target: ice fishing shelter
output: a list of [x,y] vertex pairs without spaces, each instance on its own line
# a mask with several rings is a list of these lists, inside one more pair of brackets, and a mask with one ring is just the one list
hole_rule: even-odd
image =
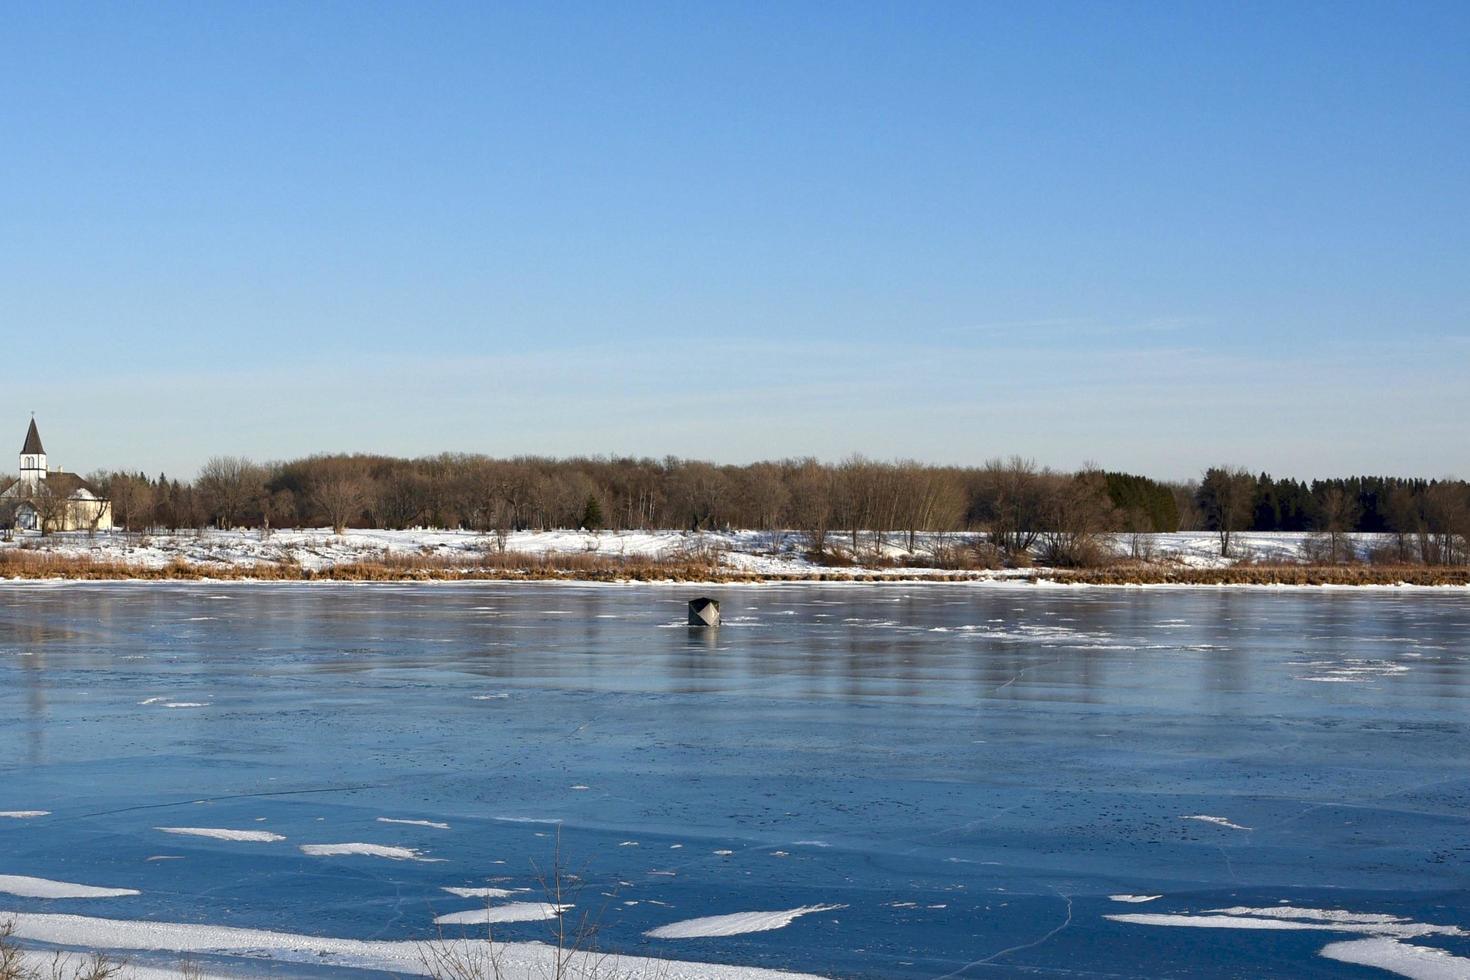
[[700,597],[689,601],[688,608],[688,625],[692,627],[716,627],[720,625],[720,604],[718,600],[706,597]]

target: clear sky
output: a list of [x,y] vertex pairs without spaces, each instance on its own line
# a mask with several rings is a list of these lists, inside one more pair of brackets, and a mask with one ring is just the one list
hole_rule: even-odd
[[191,473],[212,453],[278,458],[318,451],[671,454],[726,460],[851,453],[965,463],[1016,451],[1064,468],[1085,462],[1178,478],[1220,461],[1300,476],[1355,472],[1470,473],[1470,3],[581,3],[4,3],[0,15],[0,427],[18,448],[33,409],[55,464]]

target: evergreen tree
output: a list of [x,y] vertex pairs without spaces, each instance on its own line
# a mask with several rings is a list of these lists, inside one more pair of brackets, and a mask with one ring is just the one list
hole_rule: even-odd
[[589,495],[585,503],[580,523],[583,529],[593,531],[600,530],[604,523],[604,519],[601,506],[595,495]]

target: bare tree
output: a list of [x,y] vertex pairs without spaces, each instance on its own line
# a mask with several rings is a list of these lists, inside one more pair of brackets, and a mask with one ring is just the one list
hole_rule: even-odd
[[151,520],[153,497],[153,487],[145,477],[123,473],[114,473],[107,476],[105,494],[112,502],[113,523],[129,531],[145,527]]
[[202,496],[204,506],[213,513],[216,526],[223,530],[235,527],[245,508],[259,499],[263,492],[263,471],[247,458],[232,456],[213,456],[206,462],[196,483],[196,488]]
[[1362,509],[1356,496],[1340,486],[1331,485],[1323,492],[1320,507],[1322,525],[1327,535],[1330,559],[1334,563],[1351,561],[1353,554],[1350,532],[1355,529],[1362,514]]
[[810,551],[817,556],[825,555],[828,535],[833,523],[833,480],[831,470],[811,458],[787,463],[786,483],[790,496],[790,519],[794,528],[805,535]]
[[1466,547],[1470,539],[1470,490],[1463,484],[1446,480],[1432,483],[1423,494],[1423,529],[1420,534],[1421,550],[1426,564],[1460,564],[1470,560],[1470,548]]
[[1105,475],[1093,466],[1071,476],[1054,476],[1050,478],[1044,505],[1044,529],[1041,535],[1043,558],[1049,564],[1064,566],[1086,566],[1099,564],[1108,557],[1104,536],[1119,525],[1120,518],[1108,495]]
[[48,480],[40,480],[35,488],[27,495],[27,499],[36,512],[38,528],[43,536],[65,528],[71,507],[71,502],[66,495],[56,490]]
[[986,464],[981,473],[978,496],[973,506],[980,520],[987,526],[992,543],[1011,556],[1025,555],[1036,542],[1043,528],[1044,512],[1047,504],[1049,475],[1038,469],[1035,461],[1012,455],[1008,460],[993,459]]
[[311,490],[311,500],[326,516],[334,532],[339,535],[343,534],[351,521],[361,516],[368,498],[366,478],[359,471],[343,470],[323,477],[314,484]]
[[1220,466],[1207,469],[1197,493],[1197,501],[1207,526],[1216,532],[1219,538],[1222,558],[1231,556],[1235,534],[1249,526],[1254,503],[1255,477],[1244,468]]
[[290,489],[278,489],[272,492],[267,492],[261,497],[260,505],[263,537],[269,538],[273,528],[283,526],[296,515],[296,496]]

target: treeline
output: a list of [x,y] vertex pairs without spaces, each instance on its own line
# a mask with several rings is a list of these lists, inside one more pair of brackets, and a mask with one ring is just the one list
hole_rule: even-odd
[[1352,560],[1356,546],[1348,536],[1357,533],[1391,534],[1394,554],[1378,557],[1431,564],[1461,564],[1470,559],[1465,546],[1470,539],[1470,484],[1456,480],[1433,481],[1384,477],[1358,477],[1312,481],[1274,480],[1267,474],[1253,475],[1239,468],[1215,467],[1208,470],[1192,496],[1204,526],[1220,535],[1221,554],[1230,555],[1236,531],[1312,531],[1321,536],[1324,561]]
[[193,482],[124,472],[94,474],[91,478],[113,501],[115,523],[131,528],[332,526],[390,528],[429,526],[482,530],[574,528],[657,529],[789,528],[831,534],[949,531],[1013,524],[1022,532],[1053,530],[1086,500],[1098,523],[1142,530],[1176,531],[1180,520],[1173,490],[1166,484],[1127,474],[1059,473],[1019,459],[996,460],[980,467],[942,467],[853,457],[833,465],[802,458],[737,466],[671,458],[495,459],[481,456],[450,454],[414,459],[358,455],[319,456],[263,465],[238,457],[212,457]]
[[950,467],[852,457],[834,465],[801,458],[736,466],[672,458],[495,458],[447,454],[415,459],[365,455],[325,455],[265,465],[237,457],[213,457],[193,481],[118,472],[91,476],[113,502],[115,523],[129,529],[206,527],[463,528],[503,534],[524,529],[787,529],[805,532],[816,552],[842,539],[855,552],[863,540],[905,535],[911,548],[921,532],[980,531],[1007,554],[1041,550],[1052,560],[1082,562],[1098,535],[1108,532],[1165,532],[1178,530],[1372,532],[1466,534],[1470,486],[1463,482],[1363,477],[1307,483],[1215,467],[1198,482],[1176,483],[1089,468],[1073,473],[1053,471],[1016,457],[975,467]]

